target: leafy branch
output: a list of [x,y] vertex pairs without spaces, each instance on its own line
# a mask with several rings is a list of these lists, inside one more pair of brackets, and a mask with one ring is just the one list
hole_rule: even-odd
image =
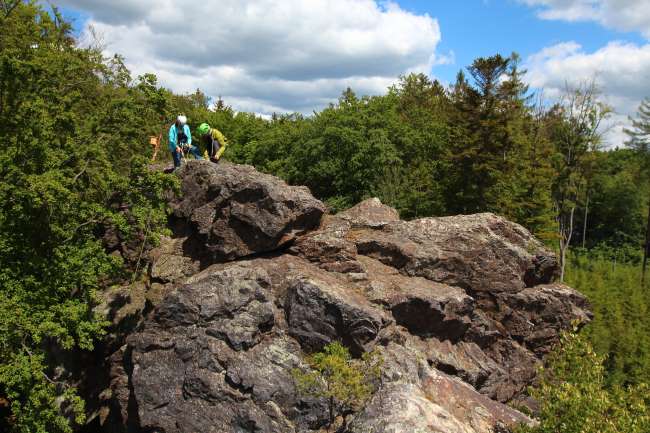
[[310,369],[294,369],[292,373],[298,390],[301,394],[327,399],[329,418],[329,427],[334,426],[337,416],[342,416],[344,426],[347,421],[347,416],[361,409],[379,387],[383,360],[377,350],[365,353],[361,359],[353,359],[347,348],[337,342],[333,342],[324,347],[322,351],[311,356],[307,359]]

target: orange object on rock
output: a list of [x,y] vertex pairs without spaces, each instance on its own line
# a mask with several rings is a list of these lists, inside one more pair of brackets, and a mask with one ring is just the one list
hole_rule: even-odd
[[151,136],[149,137],[150,143],[153,147],[153,152],[152,161],[155,161],[159,149],[162,138],[162,133],[157,136]]

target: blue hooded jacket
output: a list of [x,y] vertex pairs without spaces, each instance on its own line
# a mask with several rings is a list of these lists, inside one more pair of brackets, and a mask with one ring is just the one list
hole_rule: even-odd
[[[177,145],[177,137],[178,133],[176,123],[173,123],[169,131],[169,151],[174,152]],[[190,129],[186,123],[183,127],[183,131],[187,137],[187,142],[190,146],[192,143],[192,139]]]

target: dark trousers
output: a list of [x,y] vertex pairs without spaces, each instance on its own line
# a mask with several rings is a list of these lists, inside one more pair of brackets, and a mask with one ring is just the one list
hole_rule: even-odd
[[182,157],[180,153],[181,152],[172,151],[174,152],[171,152],[173,159],[174,163],[174,167],[177,168],[181,166],[181,163]]
[[220,148],[220,143],[216,140],[212,139],[208,142],[207,147],[207,151],[210,159],[212,160]]
[[[171,152],[173,159],[174,163],[174,167],[177,168],[181,166],[182,159],[183,157],[180,152],[173,151]],[[187,150],[186,154],[189,153],[193,155],[197,160],[202,160],[203,158],[200,153],[199,149],[195,146],[190,146],[188,152]]]

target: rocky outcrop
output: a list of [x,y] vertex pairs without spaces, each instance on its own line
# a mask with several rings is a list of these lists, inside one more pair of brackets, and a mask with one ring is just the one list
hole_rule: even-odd
[[[189,162],[180,172],[183,194],[172,201],[174,235],[150,253],[150,285],[141,290],[137,307],[121,300],[109,311],[112,318],[130,317],[131,325],[109,359],[110,388],[103,393],[105,404],[101,422],[105,431],[182,432],[315,432],[327,427],[327,401],[298,392],[291,372],[308,369],[305,356],[336,340],[343,343],[355,357],[375,348],[383,358],[381,386],[360,411],[348,416],[340,432],[433,432],[484,433],[504,431],[515,424],[532,420],[504,403],[526,401],[525,389],[535,378],[536,366],[574,320],[586,322],[591,317],[585,298],[568,287],[553,282],[557,269],[556,258],[523,228],[493,214],[400,221],[396,212],[373,198],[339,214],[323,216],[325,207],[304,188],[291,187],[248,166]],[[116,295],[126,297],[121,288]]]
[[296,236],[317,227],[326,207],[311,195],[306,187],[291,187],[277,178],[260,173],[250,166],[237,166],[225,162],[218,165],[205,161],[197,161],[184,165],[180,172],[183,194],[172,202],[174,214],[191,239],[186,250],[192,256],[198,256],[211,262],[226,261],[255,254],[273,251],[293,240]]
[[408,222],[398,221],[385,225],[382,230],[360,230],[353,238],[360,254],[376,258],[382,262],[398,269],[406,275],[424,277],[428,279],[461,287],[472,292],[516,292],[526,287],[548,283],[554,279],[557,269],[557,263],[554,255],[522,227],[495,215],[488,213],[439,218],[425,218]]

